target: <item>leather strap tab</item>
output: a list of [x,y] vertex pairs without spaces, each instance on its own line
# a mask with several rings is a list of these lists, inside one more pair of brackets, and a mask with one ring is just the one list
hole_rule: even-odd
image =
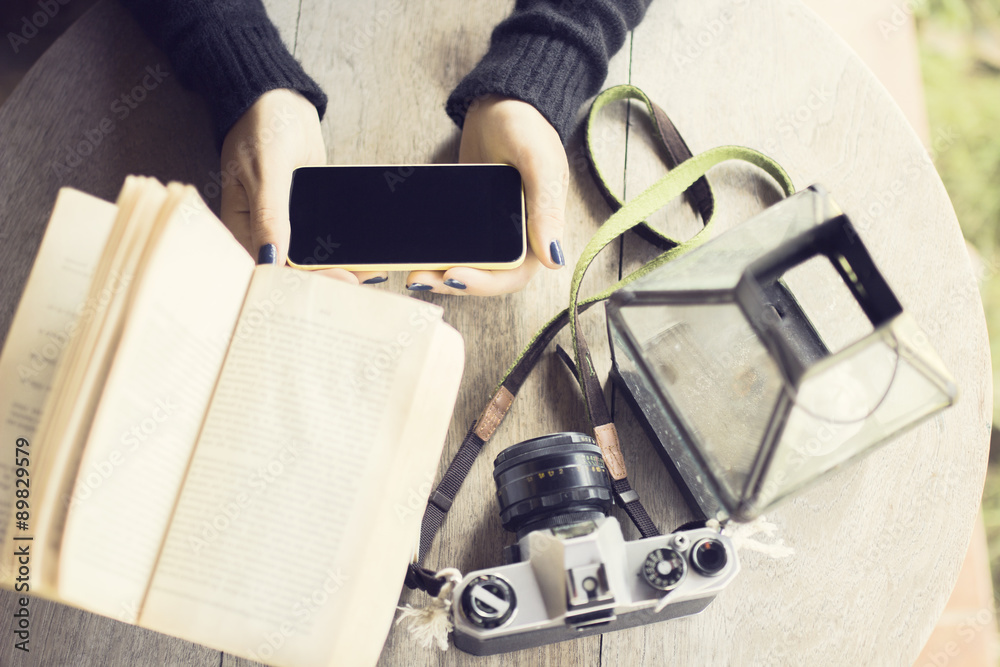
[[475,434],[485,442],[489,440],[501,422],[514,401],[514,396],[505,386],[501,385],[476,422]]
[[627,474],[615,423],[607,423],[594,428],[595,438],[600,449],[609,473],[613,480],[620,480],[626,478]]
[[[667,168],[672,169],[693,156],[688,146],[665,111],[654,102],[647,98],[648,107],[652,109],[654,122],[659,137],[666,148],[667,158]],[[714,213],[714,197],[707,179],[703,176],[693,183],[684,194],[693,208],[699,211],[703,221],[711,219]]]

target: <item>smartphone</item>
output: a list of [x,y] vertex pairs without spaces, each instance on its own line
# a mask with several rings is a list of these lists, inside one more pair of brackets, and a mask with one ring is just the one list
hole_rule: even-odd
[[293,173],[290,197],[291,232],[288,263],[301,269],[342,268],[355,271],[411,270],[419,269],[442,270],[458,265],[486,269],[510,269],[522,263],[526,250],[524,201],[521,176],[513,166],[493,164],[444,164],[440,165],[326,166],[299,167]]

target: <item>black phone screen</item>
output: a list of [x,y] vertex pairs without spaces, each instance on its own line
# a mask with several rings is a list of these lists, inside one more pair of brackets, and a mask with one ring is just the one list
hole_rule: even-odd
[[522,256],[523,214],[521,180],[518,170],[509,165],[426,165],[422,166],[322,166],[297,168],[293,174],[290,198],[291,235],[288,260],[299,265],[318,264],[349,265],[368,264],[460,264],[514,262]]

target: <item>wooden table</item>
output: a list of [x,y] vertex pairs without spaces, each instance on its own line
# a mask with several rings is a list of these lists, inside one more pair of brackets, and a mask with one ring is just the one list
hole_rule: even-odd
[[[404,632],[392,631],[382,656],[382,664],[499,664],[858,665],[912,664],[946,603],[966,551],[984,480],[992,404],[987,340],[981,304],[955,216],[925,150],[885,90],[825,24],[796,0],[684,3],[659,0],[612,64],[607,85],[631,81],[667,109],[695,152],[723,144],[745,144],[774,155],[801,188],[818,180],[828,187],[854,221],[883,273],[925,330],[960,384],[961,398],[955,407],[768,514],[796,555],[781,561],[744,551],[742,575],[705,613],[694,617],[487,659],[415,648]],[[141,81],[146,66],[169,65],[119,5],[105,0],[67,32],[39,61],[0,111],[0,295],[0,331],[6,331],[59,186],[71,185],[112,200],[129,172],[188,181],[204,190],[219,168],[207,116],[200,101],[169,76],[74,167],[55,168],[109,113],[110,103]],[[508,1],[469,5],[453,2],[271,0],[269,9],[295,54],[331,96],[323,130],[331,163],[409,163],[454,161],[459,135],[442,110],[447,93],[485,50],[490,29],[513,5]],[[499,563],[506,542],[493,501],[491,459],[504,446],[552,431],[586,428],[573,381],[553,356],[545,359],[466,483],[427,563],[471,570]],[[14,595],[2,593],[0,665],[219,665],[220,653],[56,604],[36,603],[31,654],[13,651],[10,630]],[[446,452],[452,453],[501,373],[533,330],[566,302],[569,269],[540,275],[523,293],[489,300],[422,295],[444,306],[447,319],[465,335],[467,369]],[[598,153],[618,186],[633,196],[664,170],[649,142],[645,115],[633,107],[626,130],[624,106],[607,114]],[[670,529],[688,519],[688,511],[631,415],[619,400],[617,417],[634,486],[659,526]],[[725,164],[712,171],[722,226],[732,226],[776,200],[775,190],[765,177],[742,165]],[[573,169],[564,246],[571,261],[608,213],[581,164],[579,133],[567,149]],[[641,240],[630,238],[595,262],[585,292],[615,279],[623,251],[626,268],[652,256]],[[697,220],[676,203],[655,219],[678,236],[691,233]],[[601,313],[590,312],[585,324],[602,372],[609,366]],[[404,276],[395,275],[379,289],[402,291]],[[937,137],[935,147],[943,151],[962,137]],[[222,666],[250,664],[223,654]],[[637,533],[620,514],[629,539]]]

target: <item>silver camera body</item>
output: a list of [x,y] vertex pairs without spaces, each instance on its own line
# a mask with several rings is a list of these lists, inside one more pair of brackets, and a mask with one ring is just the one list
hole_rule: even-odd
[[731,540],[712,528],[698,528],[627,542],[615,517],[601,517],[580,522],[532,531],[522,536],[513,550],[519,562],[469,573],[453,591],[454,645],[469,654],[486,655],[518,650],[699,613],[738,575],[740,564]]

